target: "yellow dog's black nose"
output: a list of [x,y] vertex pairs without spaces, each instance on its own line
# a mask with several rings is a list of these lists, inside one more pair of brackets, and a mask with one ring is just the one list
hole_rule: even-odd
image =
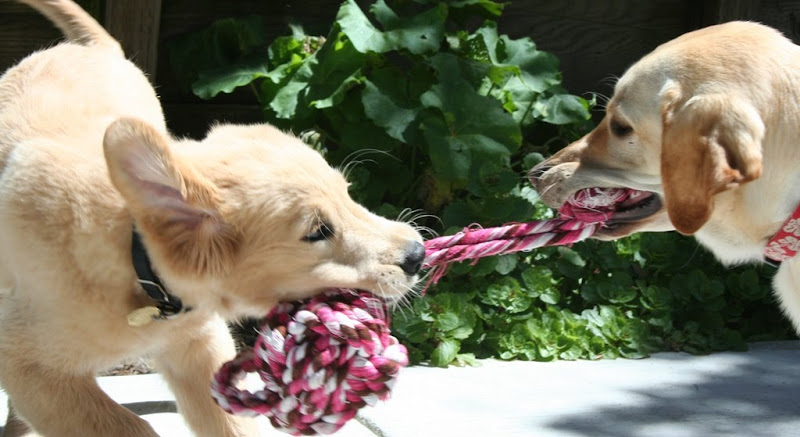
[[406,249],[404,258],[402,263],[399,264],[402,270],[409,275],[415,275],[420,271],[425,257],[425,249],[424,245],[416,241],[412,241],[408,245]]

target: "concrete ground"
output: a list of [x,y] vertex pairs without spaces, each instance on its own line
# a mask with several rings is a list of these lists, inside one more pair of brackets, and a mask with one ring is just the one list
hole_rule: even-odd
[[[336,435],[342,437],[510,437],[525,436],[548,437],[696,437],[723,436],[762,437],[800,436],[800,342],[756,343],[745,353],[719,353],[706,356],[693,356],[681,353],[660,353],[643,360],[613,360],[540,363],[485,360],[480,367],[443,369],[420,367],[405,368],[390,400],[374,408],[368,408]],[[101,386],[114,398],[152,423],[161,435],[169,437],[191,436],[180,416],[175,413],[174,399],[158,375],[104,377],[99,379]],[[264,436],[286,435],[270,429],[264,422]],[[4,410],[6,400],[0,396],[0,404]],[[7,413],[0,409],[0,419]]]

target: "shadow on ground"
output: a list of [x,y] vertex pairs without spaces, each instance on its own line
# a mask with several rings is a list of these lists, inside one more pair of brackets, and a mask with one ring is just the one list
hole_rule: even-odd
[[[546,423],[548,428],[563,431],[567,434],[597,437],[692,436],[734,436],[765,437],[798,435],[800,428],[800,364],[796,350],[774,350],[757,353],[736,354],[736,362],[719,368],[704,371],[698,381],[684,384],[656,384],[651,388],[638,388],[627,391],[631,398],[637,400],[637,405],[601,406],[573,414],[561,415],[556,420]],[[667,355],[651,359],[674,360],[677,366],[686,360]]]

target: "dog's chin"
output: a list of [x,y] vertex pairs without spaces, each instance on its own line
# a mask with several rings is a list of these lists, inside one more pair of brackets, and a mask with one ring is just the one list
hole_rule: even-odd
[[619,223],[605,226],[598,230],[591,238],[604,241],[610,241],[626,237],[638,232],[643,232],[647,224],[639,223]]
[[364,283],[356,284],[352,284],[348,286],[341,284],[337,286],[330,286],[315,290],[309,295],[317,295],[326,292],[340,290],[345,291],[350,290],[354,290],[366,292],[389,305],[397,303],[413,292],[418,284],[420,279],[419,274],[402,278],[395,278],[390,281],[386,281],[374,282],[368,285]]
[[393,285],[387,284],[383,284],[375,289],[369,289],[365,290],[390,305],[394,304],[399,302],[415,290],[419,282],[419,275],[413,275],[403,280],[393,281]]
[[634,204],[629,205],[625,205],[612,214],[612,215],[593,236],[593,238],[606,241],[622,238],[638,232],[655,232],[671,230],[671,225],[665,225],[664,221],[669,222],[661,198],[656,193],[651,193],[651,195]]

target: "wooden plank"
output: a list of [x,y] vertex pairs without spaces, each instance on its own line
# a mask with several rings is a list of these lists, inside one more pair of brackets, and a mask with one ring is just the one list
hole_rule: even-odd
[[757,20],[761,3],[761,0],[715,0],[704,2],[705,8],[702,26],[706,26],[730,21],[743,20]]
[[[4,71],[32,52],[51,46],[64,38],[61,33],[43,16],[27,5],[10,1],[0,1],[0,49],[0,71]],[[100,13],[102,0],[78,0],[78,3],[94,16],[97,17]]]
[[788,37],[793,40],[796,44],[800,44],[800,0],[793,0],[771,1],[763,0],[760,5],[758,16],[756,21],[769,25],[781,31]]
[[106,0],[105,9],[105,26],[111,35],[120,41],[127,57],[137,64],[154,81],[157,69],[160,25],[161,21],[161,0]]
[[0,2],[0,45],[0,72],[5,70],[32,52],[50,46],[62,38],[61,32],[52,25],[49,21],[27,6],[9,2]]
[[605,1],[577,0],[566,2],[531,0],[516,0],[508,6],[498,26],[499,31],[514,37],[530,36],[539,49],[553,53],[560,59],[564,85],[570,92],[581,95],[589,91],[610,94],[616,77],[620,76],[627,67],[660,44],[692,29],[695,14],[694,3],[687,0],[650,1],[628,0]]

